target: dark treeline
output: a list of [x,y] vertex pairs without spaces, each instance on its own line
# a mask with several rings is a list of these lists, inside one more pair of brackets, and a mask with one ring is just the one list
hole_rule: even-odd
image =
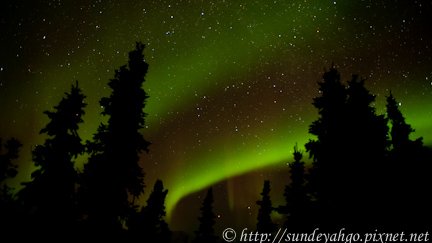
[[[309,126],[309,133],[317,137],[304,145],[313,162],[307,171],[302,160],[302,154],[295,145],[294,150],[294,162],[290,163],[290,177],[284,193],[286,204],[272,209],[286,216],[284,226],[294,232],[309,232],[317,227],[333,232],[345,228],[358,232],[370,232],[376,229],[392,231],[409,230],[428,230],[432,225],[431,173],[432,151],[422,144],[422,138],[411,139],[410,136],[414,129],[406,123],[397,101],[390,92],[387,97],[386,115],[377,115],[373,104],[375,97],[364,87],[365,80],[353,75],[346,85],[342,83],[338,71],[333,67],[325,73],[319,85],[320,96],[314,99],[313,103],[320,117]],[[266,218],[258,215],[258,228]],[[263,194],[269,185],[265,181]],[[265,205],[261,204],[260,212]],[[267,203],[267,207],[271,207],[271,203]],[[270,226],[272,222],[265,223]]]
[[[32,160],[37,168],[31,175],[31,181],[22,183],[24,188],[14,194],[13,189],[7,186],[7,180],[16,176],[18,168],[11,162],[17,158],[21,144],[15,139],[7,140],[4,146],[7,152],[0,150],[0,218],[2,238],[62,240],[68,239],[123,240],[143,239],[147,242],[219,242],[219,232],[214,231],[213,190],[209,189],[201,207],[201,215],[197,220],[197,230],[190,240],[185,237],[180,239],[172,233],[165,219],[165,199],[168,193],[161,180],[157,180],[144,207],[136,203],[144,191],[144,173],[139,164],[140,153],[147,152],[150,144],[140,133],[145,124],[145,104],[148,96],[142,88],[148,68],[143,55],[144,45],[138,42],[134,51],[130,51],[128,64],[120,67],[108,84],[112,91],[109,97],[102,98],[99,103],[103,109],[101,115],[107,117],[107,122],[100,124],[91,141],[82,141],[78,133],[86,105],[84,95],[76,82],[53,110],[44,112],[49,117],[49,123],[39,132],[47,137],[44,143],[35,147],[32,152]],[[316,137],[304,146],[313,161],[312,166],[305,166],[302,153],[296,144],[294,148],[294,161],[289,164],[290,174],[283,194],[285,205],[273,205],[270,196],[270,181],[265,181],[258,205],[257,231],[271,233],[277,231],[278,227],[284,227],[293,232],[305,232],[318,227],[330,230],[345,228],[359,231],[376,229],[401,230],[421,230],[431,226],[430,174],[432,153],[422,142],[421,138],[412,140],[410,136],[414,129],[406,123],[396,100],[390,92],[387,98],[386,115],[378,115],[373,105],[375,98],[365,87],[364,80],[354,76],[346,84],[342,83],[338,71],[332,66],[319,83],[320,96],[314,99],[313,104],[318,111],[318,119],[310,125],[309,132]],[[89,156],[82,172],[74,167],[77,157],[84,154]],[[285,216],[284,225],[278,225],[272,221],[271,212],[276,212]]]

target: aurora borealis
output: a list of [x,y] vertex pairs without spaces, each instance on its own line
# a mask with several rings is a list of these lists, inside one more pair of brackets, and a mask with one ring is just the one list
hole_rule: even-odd
[[[144,137],[151,142],[150,153],[142,156],[142,163],[146,175],[147,193],[156,179],[161,178],[168,189],[167,208],[169,216],[176,215],[176,205],[182,200],[191,201],[187,197],[219,182],[214,199],[229,206],[220,212],[220,216],[253,210],[264,179],[272,179],[273,193],[277,194],[286,182],[280,174],[286,172],[286,163],[290,161],[294,143],[302,145],[309,139],[308,127],[317,115],[311,104],[312,98],[318,95],[317,82],[321,77],[323,70],[334,62],[346,81],[355,73],[367,78],[367,87],[377,95],[377,112],[384,113],[383,105],[390,89],[398,100],[407,119],[428,146],[432,143],[432,34],[430,24],[432,3],[424,1],[293,1],[270,0],[171,1],[5,1],[0,11],[0,101],[2,113],[0,117],[0,137],[17,137],[24,145],[19,162],[20,168],[19,181],[29,180],[31,171],[30,149],[44,140],[38,133],[47,121],[42,112],[52,108],[74,81],[78,80],[86,96],[88,105],[80,133],[83,140],[89,140],[101,121],[99,99],[108,94],[107,82],[114,76],[114,70],[127,62],[127,53],[139,40],[146,44],[145,57],[150,66],[144,87],[150,96],[145,110],[148,115]],[[197,215],[197,206],[190,206],[190,215]],[[174,218],[173,228],[185,228]],[[237,217],[230,215],[227,221]]]

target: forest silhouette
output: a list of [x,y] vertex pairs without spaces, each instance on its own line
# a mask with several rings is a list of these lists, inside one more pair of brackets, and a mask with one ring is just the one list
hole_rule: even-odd
[[[148,151],[150,143],[143,136],[141,131],[145,124],[145,106],[148,96],[142,87],[149,67],[144,60],[144,45],[138,42],[135,49],[129,53],[128,63],[116,70],[114,78],[109,81],[111,95],[101,99],[102,115],[108,121],[100,124],[91,141],[82,141],[77,132],[86,108],[85,97],[76,81],[52,111],[44,111],[50,120],[40,132],[48,137],[43,144],[35,146],[32,152],[32,161],[37,168],[31,175],[31,181],[21,183],[24,187],[17,192],[7,184],[8,180],[16,176],[18,168],[13,162],[18,156],[21,143],[13,137],[0,145],[0,203],[1,239],[7,239],[76,240],[80,239],[133,241],[138,239],[147,242],[185,242],[204,243],[221,242],[220,233],[214,230],[216,216],[213,210],[213,190],[209,189],[203,201],[195,235],[180,238],[172,233],[165,219],[165,199],[168,193],[161,180],[156,181],[145,206],[140,206],[136,201],[144,192],[144,172],[139,163],[141,153]],[[270,181],[264,181],[263,190],[256,203],[259,208],[256,228],[259,232],[272,233],[282,226],[292,232],[307,232],[317,227],[330,231],[345,228],[359,232],[366,232],[377,228],[388,230],[425,230],[431,227],[431,175],[432,150],[423,144],[421,138],[410,139],[414,129],[407,123],[394,96],[388,93],[385,115],[377,114],[374,106],[375,96],[366,89],[364,80],[355,75],[344,85],[336,68],[332,66],[323,75],[319,84],[319,96],[314,99],[312,104],[318,111],[318,117],[309,127],[309,133],[315,137],[305,144],[304,148],[312,160],[312,165],[305,165],[301,149],[295,144],[293,156],[294,161],[289,163],[290,174],[283,194],[285,201],[284,205],[273,205],[270,196]],[[79,155],[89,155],[82,171],[77,171],[74,166]],[[273,222],[271,214],[276,212],[284,217],[283,226]]]

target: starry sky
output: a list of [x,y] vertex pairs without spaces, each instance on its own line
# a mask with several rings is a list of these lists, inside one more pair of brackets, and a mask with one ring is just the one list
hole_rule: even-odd
[[[311,103],[313,97],[319,95],[317,82],[326,68],[334,62],[346,82],[354,72],[367,79],[367,87],[377,96],[376,105],[378,113],[384,114],[385,97],[391,90],[398,100],[407,120],[416,130],[415,136],[423,136],[425,144],[432,145],[432,56],[431,1],[407,1],[269,0],[205,0],[86,1],[82,0],[72,1],[53,0],[19,1],[3,0],[0,12],[0,137],[17,137],[24,145],[19,161],[20,173],[15,183],[29,179],[33,169],[30,154],[31,148],[45,140],[38,132],[48,122],[42,112],[55,106],[76,79],[87,96],[85,123],[80,126],[80,135],[85,140],[90,139],[101,121],[99,99],[109,94],[107,83],[119,66],[126,64],[128,52],[133,49],[136,41],[146,43],[145,58],[150,66],[144,87],[150,96],[145,109],[148,114],[144,135],[151,143],[150,152],[140,157],[146,174],[147,194],[157,178],[162,179],[169,192],[166,202],[169,220],[173,229],[184,229],[195,222],[204,189],[214,185],[218,219],[223,222],[255,223],[256,205],[264,178],[272,180],[274,203],[280,201],[287,174],[287,162],[291,162],[294,143],[302,145],[309,139],[308,126],[318,116]],[[81,157],[78,169],[86,159]]]

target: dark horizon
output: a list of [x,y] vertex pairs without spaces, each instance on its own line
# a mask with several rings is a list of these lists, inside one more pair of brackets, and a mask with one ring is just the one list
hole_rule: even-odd
[[[263,200],[250,203],[246,210],[233,209],[233,204],[223,204],[220,198],[213,207],[214,198],[210,200],[211,220],[211,232],[217,237],[226,227],[254,231],[254,221],[258,223],[256,229],[263,234],[272,234],[283,227],[294,232],[323,228],[332,230],[341,225],[361,231],[379,227],[389,230],[422,230],[428,227],[427,217],[430,206],[425,198],[431,166],[432,148],[423,145],[422,138],[411,139],[414,129],[408,124],[399,108],[400,104],[391,93],[387,97],[386,114],[378,114],[373,104],[375,97],[364,85],[365,79],[360,79],[355,74],[347,84],[341,83],[339,71],[332,66],[324,75],[319,84],[320,95],[313,99],[313,105],[318,109],[319,118],[310,124],[309,133],[317,137],[302,146],[295,145],[293,151],[294,161],[287,162],[285,167],[279,171],[278,181],[285,180],[284,199],[280,204],[280,192],[271,192],[271,182],[265,175],[265,168],[255,172],[254,180],[264,180]],[[165,202],[169,189],[164,188],[162,180],[157,181],[145,205],[134,202],[144,196],[142,167],[134,167],[135,173],[122,177],[122,166],[138,165],[141,159],[136,155],[148,149],[150,144],[138,131],[144,127],[145,122],[144,103],[148,97],[140,84],[136,86],[135,81],[143,82],[148,66],[143,60],[143,44],[137,43],[136,50],[130,52],[128,65],[120,68],[109,84],[113,91],[111,95],[100,100],[105,111],[100,114],[109,117],[108,123],[102,123],[92,141],[81,141],[77,132],[87,105],[77,82],[53,110],[44,112],[51,120],[40,132],[49,136],[44,144],[36,146],[32,152],[33,160],[38,169],[32,173],[32,181],[21,182],[23,189],[16,189],[8,186],[8,179],[15,177],[19,168],[14,162],[19,156],[21,143],[13,138],[4,143],[5,152],[1,155],[1,180],[3,188],[1,199],[7,221],[12,219],[11,231],[19,231],[20,222],[26,222],[22,229],[39,231],[56,225],[55,229],[66,234],[64,223],[79,235],[96,237],[108,229],[114,230],[112,236],[133,239],[144,233],[154,233],[161,228],[150,229],[145,227],[160,223],[146,221],[157,215],[171,236],[166,239],[156,235],[150,239],[166,242],[183,242],[197,233],[197,220],[189,217],[195,209],[191,205],[204,200],[201,192],[193,194],[178,206],[188,215],[179,214],[166,216]],[[122,198],[128,202],[130,208],[136,215],[128,213],[124,216],[126,221],[117,226],[109,224],[105,216],[95,221],[92,215],[104,215],[121,205],[106,202]],[[110,187],[137,173],[136,186],[124,187],[129,196],[125,197],[111,191]],[[217,198],[230,193],[223,188],[230,188],[229,181],[223,181],[211,186],[224,193],[217,193]],[[74,170],[77,155],[88,157],[83,170]],[[131,102],[141,106],[137,111],[138,116],[131,115]],[[302,161],[305,153],[314,161],[308,166]],[[198,242],[213,242],[205,234]],[[134,89],[138,90],[136,99],[128,97]],[[265,205],[268,223],[262,222]],[[183,225],[183,229],[170,228],[171,224]],[[388,208],[389,203],[399,205],[396,209]],[[239,190],[249,189],[246,183]],[[139,147],[131,150],[127,147],[135,145]],[[204,221],[201,215],[199,230]],[[125,232],[116,234],[116,228]],[[35,228],[31,223],[42,224]],[[356,212],[363,206],[362,214]],[[240,181],[241,177],[229,178]],[[161,236],[168,236],[162,230]],[[271,198],[278,204],[272,204]],[[234,216],[226,217],[231,212]],[[371,220],[367,225],[364,220]]]
[[[301,1],[268,3],[264,1],[246,2],[236,0],[231,2],[213,1],[202,3],[192,1],[168,2],[151,1],[105,2],[27,2],[6,1],[0,13],[0,98],[3,114],[0,118],[0,137],[3,143],[13,137],[24,144],[15,163],[18,167],[17,176],[8,184],[19,191],[21,182],[30,181],[35,168],[31,153],[49,137],[39,133],[50,121],[43,111],[52,111],[76,79],[85,97],[86,107],[77,131],[83,143],[91,140],[101,122],[106,123],[108,118],[100,115],[104,109],[99,100],[112,94],[108,82],[115,77],[115,70],[128,63],[128,55],[137,40],[145,44],[144,58],[149,67],[143,87],[149,98],[144,100],[145,123],[139,132],[149,143],[148,152],[140,155],[139,166],[143,167],[145,188],[138,202],[144,206],[155,182],[160,178],[168,192],[165,201],[170,227],[191,232],[198,224],[199,209],[208,188],[213,187],[217,227],[228,227],[231,222],[239,227],[256,225],[258,207],[255,203],[260,197],[264,180],[270,180],[273,205],[284,204],[284,188],[290,175],[287,163],[293,162],[293,147],[296,143],[303,152],[303,160],[308,168],[312,166],[309,152],[303,146],[317,137],[307,131],[319,117],[312,100],[320,95],[318,91],[324,70],[329,71],[333,62],[341,75],[341,83],[346,85],[355,73],[366,79],[364,87],[377,97],[371,105],[378,115],[386,115],[386,97],[392,93],[405,120],[415,131],[408,135],[412,141],[422,136],[423,146],[432,147],[432,52],[432,36],[429,30],[432,3],[412,2],[349,2],[331,1],[312,3]],[[74,162],[78,172],[83,172],[89,156],[81,153]]]

